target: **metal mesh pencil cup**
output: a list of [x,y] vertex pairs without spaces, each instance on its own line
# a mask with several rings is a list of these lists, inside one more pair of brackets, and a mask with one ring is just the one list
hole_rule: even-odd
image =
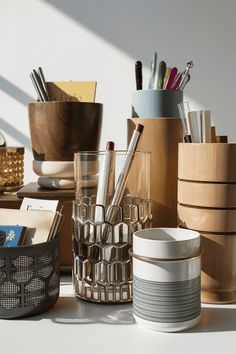
[[74,259],[73,274],[73,282],[76,296],[91,301],[105,303],[127,302],[132,300],[132,260],[129,254],[129,250],[132,246],[132,236],[134,231],[150,227],[152,218],[151,209],[151,202],[149,198],[150,180],[150,154],[145,152],[134,152],[133,160],[126,180],[122,197],[117,205],[113,203],[113,196],[126,156],[126,151],[115,151],[113,157],[113,164],[110,168],[109,186],[106,200],[102,205],[99,196],[99,188],[107,153],[102,151],[92,153],[82,152],[75,154],[75,161],[76,198],[73,208],[73,255]]
[[46,311],[56,303],[59,295],[59,237],[56,237],[54,240],[30,246],[6,247],[0,247],[0,318],[10,319],[11,318],[18,318],[37,314]]

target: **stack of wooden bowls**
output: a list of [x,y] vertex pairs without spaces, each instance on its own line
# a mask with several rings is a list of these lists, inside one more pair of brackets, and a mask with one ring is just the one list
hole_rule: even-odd
[[209,303],[228,303],[236,301],[236,263],[235,259],[236,251],[236,144],[226,144],[222,143],[206,144],[189,144],[179,143],[178,172],[178,223],[179,227],[183,227],[199,231],[201,235],[201,241],[204,251],[202,259],[202,301]]

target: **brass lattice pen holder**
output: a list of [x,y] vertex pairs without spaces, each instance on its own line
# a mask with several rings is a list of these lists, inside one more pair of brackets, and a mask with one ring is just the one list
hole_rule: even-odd
[[24,173],[24,147],[0,147],[0,192],[4,192],[13,191],[20,189],[23,185]]

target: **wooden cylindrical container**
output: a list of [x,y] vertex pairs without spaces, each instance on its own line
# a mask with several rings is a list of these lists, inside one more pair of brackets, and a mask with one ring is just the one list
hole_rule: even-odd
[[236,248],[236,144],[226,144],[222,143],[206,144],[189,144],[181,143],[179,146],[178,169],[178,226],[195,230],[200,232],[202,245],[205,251],[202,257],[202,271],[201,275],[202,283],[202,301],[208,303],[230,303],[236,301],[236,264],[235,260]]
[[62,102],[55,101],[51,102],[42,102],[32,103],[28,104],[30,132],[34,159],[41,161],[73,161],[74,153],[78,151],[95,151],[99,149],[100,138],[102,123],[102,112],[103,108],[102,104],[97,103],[77,102]]
[[[144,128],[138,147],[138,151],[147,151],[151,152],[151,162],[150,166],[151,176],[151,180],[150,197],[152,201],[153,220],[152,223],[153,227],[176,227],[177,213],[176,207],[177,197],[177,171],[178,149],[178,143],[183,140],[183,136],[181,120],[177,118],[133,118],[128,120],[128,142],[129,142],[136,124],[142,124]],[[136,183],[134,178],[133,183]]]

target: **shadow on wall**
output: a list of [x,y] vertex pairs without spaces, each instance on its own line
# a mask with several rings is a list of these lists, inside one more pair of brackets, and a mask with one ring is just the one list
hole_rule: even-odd
[[30,139],[19,130],[17,129],[12,125],[8,123],[4,120],[1,117],[0,119],[0,130],[14,138],[23,146],[30,151],[31,151],[31,143]]
[[[178,1],[168,0],[131,0],[121,1],[101,0],[97,1],[89,0],[41,0],[54,7],[87,28],[135,59],[141,59],[145,65],[149,67],[151,54],[157,49],[160,59],[166,59],[170,66],[178,66],[182,71],[185,67],[186,62],[192,59],[195,64],[192,74],[192,82],[188,85],[186,93],[203,107],[213,110],[213,117],[221,134],[229,132],[234,128],[235,102],[233,95],[236,74],[233,70],[229,76],[219,74],[222,67],[233,68],[236,60],[235,39],[236,24],[235,20],[236,2],[232,0],[227,0],[227,5],[221,0],[182,0]],[[229,119],[225,125],[225,118]]]
[[[21,89],[9,81],[5,78],[1,76],[0,77],[0,89],[13,98],[24,105],[27,105],[29,101],[30,102],[34,101],[33,97],[32,97],[25,92]],[[0,130],[14,138],[29,150],[31,151],[31,143],[30,139],[14,126],[5,121],[4,119],[0,118]]]
[[26,105],[30,102],[34,102],[34,98],[29,95],[21,89],[9,81],[5,78],[1,76],[0,77],[0,89],[16,100],[25,105]]

